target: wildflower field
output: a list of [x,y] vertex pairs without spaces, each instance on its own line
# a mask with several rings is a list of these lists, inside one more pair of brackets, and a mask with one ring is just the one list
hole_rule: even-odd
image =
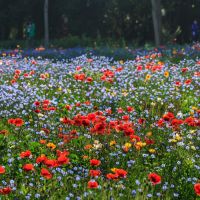
[[200,93],[200,60],[196,58],[185,58],[173,63],[170,56],[164,56],[160,53],[152,52],[145,55],[138,56],[134,59],[125,61],[116,61],[111,58],[98,56],[89,56],[84,55],[66,60],[55,61],[48,59],[4,55],[0,59],[0,199],[15,199],[13,200],[34,199],[66,200],[71,199],[105,200],[132,199],[140,200],[151,199],[169,199],[191,200],[200,199]]

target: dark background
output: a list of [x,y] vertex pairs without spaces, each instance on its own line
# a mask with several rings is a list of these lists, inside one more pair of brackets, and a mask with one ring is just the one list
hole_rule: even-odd
[[[50,40],[57,39],[66,38],[70,35],[73,36],[93,38],[112,38],[117,39],[122,38],[126,41],[134,41],[140,45],[142,45],[148,42],[153,42],[154,36],[152,19],[151,0],[49,0],[49,20]],[[29,19],[35,22],[36,26],[36,39],[39,40],[44,38],[44,27],[43,12],[44,0],[0,0],[0,41],[5,41],[10,39],[9,37],[12,27],[18,30],[14,40],[23,40],[23,35],[22,31],[24,22]],[[191,41],[191,25],[193,20],[196,19],[200,22],[200,0],[161,0],[161,9],[166,13],[162,15],[163,33],[163,43],[171,42],[175,38],[177,38],[177,43],[186,43]],[[67,27],[67,32],[64,32],[62,27],[63,23],[62,16],[63,14],[67,16],[68,20]],[[179,26],[181,31],[177,34],[174,33]]]

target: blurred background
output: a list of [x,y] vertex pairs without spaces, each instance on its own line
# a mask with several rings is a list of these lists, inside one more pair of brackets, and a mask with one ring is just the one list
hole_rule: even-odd
[[[37,46],[44,45],[44,39],[49,33],[47,44],[49,47],[64,48],[79,46],[118,45],[120,46],[127,45],[131,45],[136,47],[148,44],[155,44],[155,37],[160,37],[155,45],[160,45],[177,43],[179,44],[188,43],[192,41],[191,27],[194,20],[200,21],[200,0],[123,0],[36,0],[0,0],[0,48],[13,48],[20,44],[23,47],[27,47],[26,41],[27,39],[26,32],[27,24],[33,23],[35,28],[33,37],[34,41],[31,46]],[[48,21],[44,21],[46,11],[48,15]],[[49,4],[45,11],[45,3]],[[155,34],[156,31],[161,33]],[[45,22],[47,26],[45,30]]]

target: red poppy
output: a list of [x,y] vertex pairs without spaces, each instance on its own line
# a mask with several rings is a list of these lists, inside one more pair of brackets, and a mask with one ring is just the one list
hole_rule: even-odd
[[182,70],[181,70],[183,73],[188,71],[188,68],[182,68]]
[[23,125],[24,123],[24,121],[20,118],[16,118],[14,122],[14,125],[19,127]]
[[122,119],[125,121],[128,121],[129,120],[129,116],[128,115],[124,115],[123,117],[122,115]]
[[57,160],[58,162],[58,164],[63,165],[64,164],[68,164],[69,162],[69,158],[65,157],[67,156],[62,155],[60,156],[59,156]]
[[118,108],[117,111],[119,113],[123,113],[123,109],[122,108]]
[[15,119],[11,118],[9,119],[8,120],[9,125],[10,124],[14,124],[15,123]]
[[200,196],[200,183],[196,183],[194,186],[195,193],[199,196]]
[[34,110],[35,113],[40,113],[42,111],[39,109]]
[[134,111],[134,108],[130,106],[127,106],[127,112],[131,112]]
[[5,172],[5,168],[2,166],[0,166],[0,174],[4,174]]
[[129,136],[134,134],[135,132],[132,128],[128,127],[127,129],[125,126],[124,131],[125,136]]
[[10,187],[5,187],[7,188],[0,189],[0,194],[5,195],[9,194],[12,190]]
[[178,126],[182,124],[183,124],[183,120],[177,119],[173,119],[171,123],[173,126]]
[[69,105],[65,105],[65,107],[67,110],[71,110],[72,107]]
[[151,139],[145,138],[145,142],[147,145],[151,145],[155,143],[155,141]]
[[89,181],[88,184],[88,188],[97,188],[98,187],[98,183],[95,181]]
[[166,121],[169,121],[175,118],[173,113],[169,112],[163,115],[163,119]]
[[34,169],[34,165],[32,164],[25,164],[23,167],[24,170],[27,171],[33,171]]
[[[69,154],[69,152],[65,150],[63,152],[59,150],[57,150],[56,153],[57,153],[57,157],[64,156],[68,156]],[[72,130],[75,131],[77,130]],[[71,132],[72,132],[72,131],[71,130]]]
[[26,73],[22,76],[27,77],[29,77],[29,75],[30,74]]
[[96,119],[96,114],[94,113],[89,113],[87,116],[88,120],[92,121],[93,123]]
[[78,71],[82,69],[81,66],[77,66],[76,69]]
[[16,79],[12,79],[10,82],[11,84],[15,84],[17,80]]
[[28,151],[22,152],[20,153],[20,157],[23,158],[32,156],[31,155],[31,151],[27,150]]
[[115,71],[117,72],[121,72],[123,69],[123,67],[118,67]]
[[0,130],[0,135],[3,134],[1,135],[6,135],[10,133],[6,130]]
[[87,119],[83,119],[82,121],[82,125],[85,126],[89,126],[90,125],[90,121]]
[[90,161],[90,165],[93,166],[99,166],[101,163],[101,161],[96,159],[91,159]]
[[57,164],[57,160],[51,159],[46,159],[44,162],[45,165],[50,168],[53,167],[57,166],[58,162]]
[[46,99],[47,100],[43,100],[43,105],[49,105],[50,103],[50,101]]
[[17,75],[21,74],[21,70],[17,69],[16,71],[15,69],[15,74],[19,74]]
[[186,80],[184,83],[187,85],[191,84],[192,80],[190,79]]
[[176,86],[180,87],[181,86],[181,82],[180,81],[176,81],[175,84]]
[[127,176],[127,171],[126,171],[122,169],[116,169],[115,172],[119,177],[124,178]]
[[90,83],[91,82],[93,81],[92,77],[89,77],[85,80]]
[[97,177],[101,175],[101,171],[99,170],[90,170],[89,173],[89,175],[93,177]]
[[190,126],[196,126],[195,119],[196,118],[191,117],[187,117],[189,118],[186,118],[184,122]]
[[94,128],[91,129],[92,134],[93,133],[104,134],[106,130],[106,123],[104,122],[98,122],[100,123],[96,123],[94,127]]
[[119,175],[118,174],[114,174],[110,173],[106,175],[107,179],[113,179],[114,180],[119,178]]
[[138,66],[137,67],[137,71],[142,71],[143,67],[140,65]]
[[159,176],[159,175],[155,173],[151,173],[148,175],[148,179],[151,181],[152,185],[160,184],[161,182],[161,176]]
[[38,157],[37,156],[36,163],[42,163],[46,161],[47,159],[48,158],[44,155],[42,155]]
[[158,127],[162,127],[164,124],[164,120],[163,119],[159,119],[156,123]]
[[138,121],[138,122],[141,126],[144,122],[145,124],[145,119],[143,118],[139,118]]
[[130,139],[132,143],[133,142],[140,141],[141,139],[139,136],[135,135],[130,135]]
[[41,170],[41,176],[45,177],[47,179],[51,179],[52,177],[52,175],[47,169],[43,168]]

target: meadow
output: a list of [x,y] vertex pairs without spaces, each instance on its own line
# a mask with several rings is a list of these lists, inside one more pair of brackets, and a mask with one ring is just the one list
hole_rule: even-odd
[[4,200],[12,199],[16,200],[33,199],[67,200],[72,199],[104,200],[133,199],[139,200],[152,199],[172,199],[189,200],[200,199],[200,107],[200,61],[198,57],[180,56],[176,59],[174,50],[170,50],[171,54],[167,55],[158,51],[151,51],[144,54],[138,52],[134,58],[126,60],[115,60],[110,57],[89,54],[67,59],[54,60],[38,57],[3,54],[0,58],[0,199]]

